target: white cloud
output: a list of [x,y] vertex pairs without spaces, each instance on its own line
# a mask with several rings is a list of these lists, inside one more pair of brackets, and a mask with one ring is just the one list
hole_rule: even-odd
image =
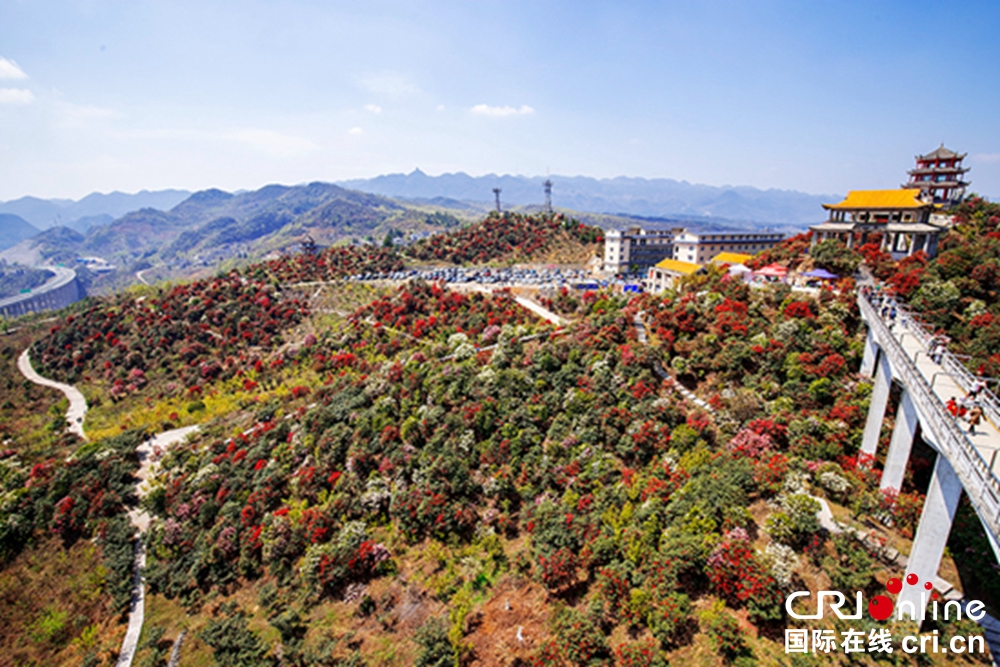
[[269,156],[279,158],[292,157],[310,152],[318,148],[316,144],[305,138],[282,134],[274,131],[257,129],[249,129],[230,134],[226,138],[242,143],[255,150]]
[[439,104],[436,108],[437,111],[444,111],[446,108],[444,104]]
[[379,114],[382,112],[382,108],[380,106],[373,104],[368,104],[364,106],[365,110],[375,114]]
[[475,114],[491,117],[504,117],[522,115],[529,115],[535,112],[533,108],[527,105],[523,105],[518,108],[507,106],[490,106],[486,104],[480,104],[472,107],[471,111]]
[[27,79],[28,77],[26,73],[13,61],[0,56],[0,79]]
[[384,95],[391,97],[399,97],[419,92],[421,91],[414,83],[402,75],[395,72],[388,71],[363,77],[360,80],[361,85],[369,91],[373,93]]
[[1000,153],[985,153],[981,154],[975,154],[970,157],[976,162],[987,163],[991,163],[1000,162]]
[[112,109],[108,108],[89,105],[81,105],[65,102],[57,102],[57,109],[59,114],[58,125],[65,128],[76,128],[89,126],[96,121],[118,118],[122,115]]
[[355,126],[351,128],[347,133],[354,136],[358,136],[363,134],[364,132],[363,128]]
[[34,102],[34,96],[30,90],[24,89],[0,88],[0,104],[26,105]]

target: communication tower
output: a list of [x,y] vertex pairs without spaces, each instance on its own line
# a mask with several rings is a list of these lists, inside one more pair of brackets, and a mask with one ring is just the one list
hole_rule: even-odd
[[545,209],[547,213],[551,214],[552,212],[551,194],[553,182],[548,178],[543,184],[544,188],[545,196]]

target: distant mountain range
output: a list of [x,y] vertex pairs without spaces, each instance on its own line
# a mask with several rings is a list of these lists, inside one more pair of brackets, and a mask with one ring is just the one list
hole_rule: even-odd
[[[802,227],[825,218],[821,204],[839,201],[838,195],[815,195],[789,190],[762,190],[747,186],[709,186],[668,179],[652,179],[621,177],[606,179],[577,176],[551,176],[553,204],[556,208],[657,218],[723,218],[734,221],[750,221],[766,225],[790,225]],[[374,178],[343,181],[338,184],[345,187],[388,196],[427,200],[435,198],[484,202],[493,200],[492,188],[500,187],[502,205],[528,205],[544,203],[543,177],[496,175],[473,177],[463,173],[429,176],[417,168],[412,173],[383,175]]]
[[[0,203],[0,258],[30,264],[42,259],[71,261],[77,256],[97,255],[124,268],[141,264],[168,267],[212,266],[226,259],[252,256],[295,245],[308,235],[322,245],[365,236],[379,241],[389,231],[430,232],[481,216],[492,207],[493,187],[500,187],[503,208],[536,210],[544,203],[543,177],[448,174],[432,177],[416,169],[409,174],[393,174],[335,184],[317,182],[294,186],[270,185],[254,191],[230,193],[212,189],[192,194],[182,190],[144,191],[134,194],[94,193],[78,201],[29,197]],[[839,199],[835,195],[820,196],[791,191],[699,185],[669,179],[564,177],[552,175],[554,207],[571,212],[585,222],[607,228],[627,225],[752,228],[770,227],[779,231],[792,232],[823,218],[821,204]]]
[[[457,217],[433,207],[402,203],[383,196],[346,189],[333,184],[319,182],[296,186],[270,185],[255,191],[234,194],[215,189],[194,193],[166,210],[148,207],[132,211],[81,232],[65,226],[52,227],[0,253],[0,258],[30,264],[41,260],[72,262],[79,256],[97,256],[132,272],[151,266],[183,271],[198,267],[210,267],[229,259],[262,255],[274,250],[296,246],[309,236],[322,246],[353,238],[369,238],[380,243],[389,231],[400,232],[433,231],[460,224]],[[21,218],[8,214],[24,225],[29,225]]]
[[108,194],[93,193],[77,201],[66,199],[44,199],[28,196],[6,202],[0,202],[0,212],[19,216],[40,230],[58,226],[65,226],[80,232],[86,232],[90,227],[107,223],[130,212],[143,208],[170,209],[192,194],[183,190],[165,190],[152,192],[144,190],[134,194],[114,192]]

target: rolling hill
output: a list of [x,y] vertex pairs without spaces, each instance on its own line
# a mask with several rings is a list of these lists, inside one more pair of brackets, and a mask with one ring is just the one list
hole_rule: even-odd
[[6,213],[0,213],[0,250],[11,247],[24,240],[33,236],[40,231],[23,218],[17,215]]
[[82,233],[64,226],[51,228],[2,254],[9,260],[35,262],[41,259],[72,261],[76,256],[97,255],[120,267],[130,274],[140,268],[158,266],[180,270],[212,266],[227,259],[260,256],[279,249],[298,246],[307,236],[322,246],[367,237],[381,241],[388,232],[419,232],[437,230],[457,225],[459,219],[432,206],[401,203],[382,196],[348,190],[333,184],[311,183],[297,186],[269,185],[258,190],[235,194],[213,189],[197,192],[167,210],[148,207],[129,212],[112,221],[93,226]]

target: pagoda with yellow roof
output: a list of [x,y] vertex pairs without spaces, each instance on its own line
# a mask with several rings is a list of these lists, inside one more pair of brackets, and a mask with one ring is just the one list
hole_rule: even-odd
[[921,250],[933,257],[936,253],[939,237],[943,229],[930,223],[931,213],[937,210],[935,204],[922,198],[922,192],[918,187],[888,190],[852,190],[844,200],[836,204],[823,204],[824,209],[829,210],[829,219],[822,224],[810,226],[813,245],[823,240],[836,239],[851,247],[876,241],[897,260]]

